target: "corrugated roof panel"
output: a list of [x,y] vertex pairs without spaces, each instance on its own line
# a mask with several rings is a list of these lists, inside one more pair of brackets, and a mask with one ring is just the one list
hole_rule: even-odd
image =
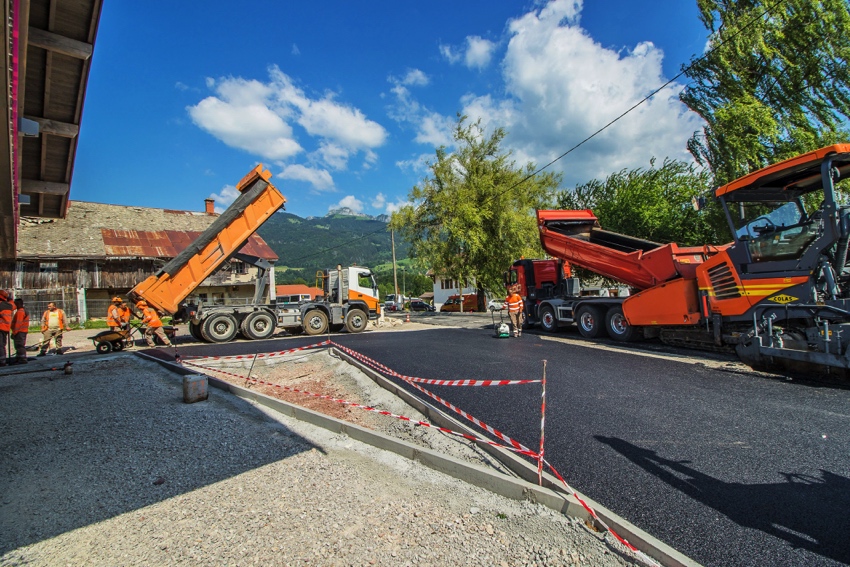
[[[171,230],[157,231],[119,230],[103,228],[101,232],[106,254],[111,255],[125,256],[130,255],[145,257],[173,258],[195,241],[202,233],[198,231],[177,231]],[[277,262],[278,258],[274,252],[261,238],[254,234],[246,242],[239,252]]]

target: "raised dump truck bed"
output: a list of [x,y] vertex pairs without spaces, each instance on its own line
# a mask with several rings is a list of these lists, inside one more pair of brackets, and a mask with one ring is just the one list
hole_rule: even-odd
[[677,278],[694,279],[697,266],[717,251],[706,247],[679,247],[676,243],[662,244],[603,230],[592,211],[586,210],[539,210],[537,214],[541,245],[551,256],[566,260],[572,265],[588,269],[600,275],[623,282],[636,289],[642,290]]

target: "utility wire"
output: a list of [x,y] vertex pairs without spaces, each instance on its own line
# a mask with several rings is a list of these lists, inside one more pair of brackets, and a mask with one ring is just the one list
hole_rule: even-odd
[[[752,19],[732,35],[721,41],[682,69],[679,73],[603,126],[579,142],[557,157],[507,188],[501,192],[486,199],[485,203],[502,196],[514,190],[525,182],[553,165],[601,133],[633,111],[685,74],[694,66],[718,49],[736,37],[765,16],[771,13],[775,7],[781,4],[784,0],[778,0],[766,8],[762,13]],[[296,262],[316,256],[342,247],[387,230],[383,228],[354,238],[343,244],[327,248],[289,261]],[[719,35],[721,30],[717,30]]]

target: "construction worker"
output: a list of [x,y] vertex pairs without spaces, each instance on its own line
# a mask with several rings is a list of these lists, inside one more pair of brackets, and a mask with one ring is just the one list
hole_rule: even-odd
[[40,352],[37,356],[45,356],[49,348],[51,339],[53,340],[55,349],[54,354],[61,354],[63,332],[70,329],[67,324],[67,321],[63,310],[58,308],[54,302],[49,302],[46,310],[43,314],[41,322],[42,340]]
[[145,300],[137,302],[136,307],[142,311],[142,324],[147,326],[144,337],[149,347],[155,347],[154,334],[159,337],[166,346],[173,346],[165,333],[163,329],[163,325],[155,309],[149,307]]
[[119,331],[122,327],[122,321],[120,309],[121,298],[116,296],[112,298],[112,301],[107,310],[107,324],[112,331]]
[[514,337],[518,337],[521,336],[523,320],[524,318],[524,304],[522,298],[517,292],[515,288],[512,288],[510,294],[505,301],[505,306],[508,310]]
[[28,362],[26,351],[27,336],[30,323],[29,313],[24,306],[22,297],[14,299],[15,310],[13,316],[11,328],[12,337],[15,348],[16,359],[12,362],[20,364]]
[[[9,302],[9,294],[4,290],[0,290],[0,366],[7,366],[7,354],[6,350],[9,340],[12,323],[14,305]],[[11,348],[9,353],[11,355]]]
[[126,330],[130,328],[130,321],[133,315],[132,311],[126,302],[122,301],[119,306],[120,325],[122,329]]

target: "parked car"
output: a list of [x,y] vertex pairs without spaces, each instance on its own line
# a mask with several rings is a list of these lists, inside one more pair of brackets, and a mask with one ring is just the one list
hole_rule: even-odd
[[488,303],[487,307],[490,312],[498,311],[503,309],[504,303],[504,299],[491,299]]
[[[447,300],[440,308],[440,312],[460,312],[460,301],[458,295],[452,295]],[[477,294],[470,294],[468,295],[464,295],[463,300],[463,312],[472,312],[477,311]]]
[[415,300],[410,302],[409,307],[411,311],[435,311],[435,308],[429,304],[423,301],[419,300]]

